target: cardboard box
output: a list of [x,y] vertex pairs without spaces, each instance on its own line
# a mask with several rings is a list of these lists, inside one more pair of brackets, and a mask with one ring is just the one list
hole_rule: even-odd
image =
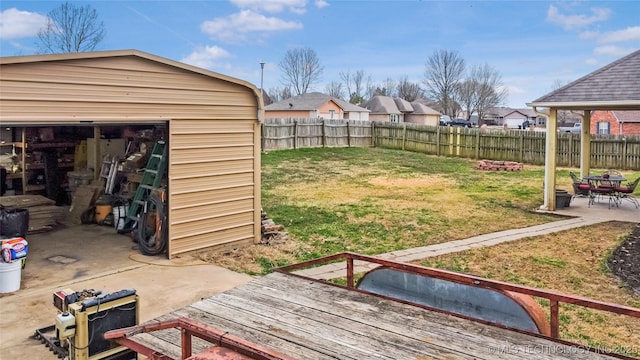
[[134,172],[139,169],[145,167],[148,158],[147,154],[142,153],[138,152],[133,154],[126,158],[124,165],[124,171],[130,172]]

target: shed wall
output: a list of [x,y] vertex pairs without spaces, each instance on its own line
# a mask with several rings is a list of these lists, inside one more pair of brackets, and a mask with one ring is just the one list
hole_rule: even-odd
[[260,234],[260,165],[258,101],[251,87],[137,56],[120,56],[3,64],[0,73],[0,122],[19,126],[94,123],[127,124],[132,122],[169,121],[169,257],[182,252],[239,241],[258,241]]

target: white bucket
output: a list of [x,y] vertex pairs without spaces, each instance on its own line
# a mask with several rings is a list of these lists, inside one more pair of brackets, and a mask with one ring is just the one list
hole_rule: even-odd
[[119,206],[114,206],[113,208],[114,226],[117,230],[122,230],[124,227],[126,221],[126,217],[128,209],[128,207],[126,206],[123,205]]
[[16,291],[20,289],[21,277],[22,261],[17,260],[9,263],[0,262],[0,293],[5,293],[12,292]]

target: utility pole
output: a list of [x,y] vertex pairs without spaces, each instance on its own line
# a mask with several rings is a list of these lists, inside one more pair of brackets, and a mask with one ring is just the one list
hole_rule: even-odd
[[263,96],[263,81],[264,67],[265,63],[264,61],[260,61],[261,71],[260,88],[261,99]]

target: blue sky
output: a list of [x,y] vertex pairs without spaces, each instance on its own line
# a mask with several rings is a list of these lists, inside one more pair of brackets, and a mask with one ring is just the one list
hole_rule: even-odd
[[[405,76],[413,82],[423,82],[426,60],[435,50],[444,49],[457,52],[470,65],[489,64],[499,71],[509,92],[505,106],[520,107],[551,91],[555,83],[572,81],[640,48],[640,2],[634,0],[622,1],[345,1],[319,0],[140,1],[71,1],[78,5],[88,4],[96,9],[107,30],[107,36],[96,50],[135,49],[198,66],[260,85],[260,61],[264,61],[264,89],[282,87],[279,63],[289,49],[306,46],[316,52],[324,69],[322,79],[312,90],[324,91],[326,83],[340,80],[340,72],[363,70],[377,84],[388,78],[397,80]],[[1,0],[0,5],[0,55],[5,56],[37,54],[37,32],[46,19],[46,13],[60,5],[62,1],[17,1]]]

